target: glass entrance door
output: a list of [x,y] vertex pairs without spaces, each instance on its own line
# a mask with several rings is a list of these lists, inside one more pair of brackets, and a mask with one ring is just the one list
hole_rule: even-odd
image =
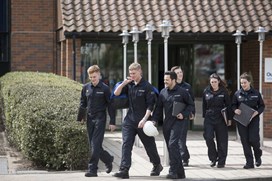
[[187,82],[192,85],[193,81],[194,69],[193,50],[193,49],[192,45],[171,45],[169,49],[170,53],[169,54],[169,70],[174,66],[179,66],[182,68],[184,75],[184,79],[183,81]]

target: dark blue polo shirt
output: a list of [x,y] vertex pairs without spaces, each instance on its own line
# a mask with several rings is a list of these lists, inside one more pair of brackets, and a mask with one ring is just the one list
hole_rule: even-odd
[[133,121],[138,122],[144,117],[147,109],[151,111],[153,111],[153,110],[155,103],[155,96],[156,96],[152,85],[147,81],[142,78],[138,84],[136,86],[135,82],[132,82],[123,87],[122,92],[123,93],[127,94],[129,98],[129,109],[126,117]]
[[110,115],[111,121],[110,119],[110,124],[115,124],[115,119],[111,110],[110,99],[110,90],[108,86],[104,83],[102,81],[98,81],[100,82],[95,86],[94,86],[90,83],[88,83],[84,85],[81,93],[80,106],[82,108],[87,108],[87,112],[90,117],[94,118],[100,114],[105,114],[106,112],[107,106]]

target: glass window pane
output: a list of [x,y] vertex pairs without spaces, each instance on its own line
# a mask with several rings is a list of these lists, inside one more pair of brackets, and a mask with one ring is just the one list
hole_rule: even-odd
[[194,89],[196,98],[197,97],[202,97],[202,93],[206,86],[208,86],[209,82],[209,76],[213,73],[218,73],[222,80],[224,80],[225,79],[224,74],[225,76],[224,67],[224,45],[220,44],[197,44],[194,46],[195,68],[195,78],[194,85],[195,83]]
[[106,43],[85,43],[81,48],[81,82],[84,83],[89,82],[88,78],[87,69],[92,65],[96,64],[100,67],[102,76],[102,80],[112,88],[115,84],[117,82],[123,80],[123,68],[122,51],[122,47],[123,46],[114,44]]
[[[123,81],[123,45],[114,43],[83,43],[81,47],[81,82],[85,83],[89,81],[88,78],[87,69],[92,65],[97,64],[101,69],[102,76],[102,80],[112,88],[119,81]],[[148,56],[147,45],[144,43],[139,43],[137,50],[138,62],[141,64],[143,72],[143,77],[148,81]],[[158,45],[154,45],[152,48],[152,84],[157,87],[158,77],[158,57],[157,52]],[[128,74],[128,66],[134,62],[134,47],[132,43],[127,46],[127,76]]]
[[8,40],[8,39],[7,35],[0,35],[0,62],[6,62],[8,61],[7,56]]
[[1,0],[0,3],[0,33],[2,32],[6,32],[8,31],[7,20],[8,9],[7,6],[7,0]]

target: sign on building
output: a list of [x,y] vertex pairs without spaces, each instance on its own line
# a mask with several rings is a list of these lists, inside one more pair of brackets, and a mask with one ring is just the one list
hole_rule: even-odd
[[265,58],[265,65],[264,78],[264,82],[272,83],[272,58]]

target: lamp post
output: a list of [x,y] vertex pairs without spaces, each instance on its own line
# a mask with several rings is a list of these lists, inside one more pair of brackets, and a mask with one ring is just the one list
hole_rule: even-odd
[[122,36],[123,50],[123,58],[124,56],[123,61],[123,78],[125,79],[127,75],[127,70],[126,72],[127,68],[127,42],[128,44],[130,34],[129,34],[127,30],[123,30],[123,32],[118,36]]
[[[165,72],[168,71],[168,42],[170,27],[172,26],[170,22],[171,21],[165,20],[163,20],[161,25],[160,25],[162,33],[162,37],[164,38],[164,70]],[[164,154],[164,162],[167,167],[169,164],[169,152],[168,152],[166,143],[164,141],[164,150],[163,148]]]
[[[244,36],[244,34],[242,34],[240,30],[236,30],[236,33],[232,35],[235,36],[235,42],[237,45],[237,90],[241,89],[240,88],[240,45],[242,42],[242,36]],[[239,132],[238,134],[238,129],[236,129],[236,135],[237,139],[240,139]]]
[[[257,31],[255,32],[258,33],[258,41],[260,42],[259,59],[259,91],[261,95],[262,96],[263,96],[262,93],[262,69],[263,53],[263,43],[265,39],[265,34],[267,31],[263,28],[265,27],[259,27]],[[264,138],[263,133],[263,114],[261,114],[260,117],[260,141],[262,147],[263,145],[263,136]]]
[[141,31],[139,31],[137,27],[133,27],[132,31],[128,32],[131,34],[132,34],[132,40],[134,43],[134,62],[137,62],[137,44],[139,40],[139,33],[141,33]]
[[151,84],[152,83],[152,79],[151,64],[152,60],[151,59],[151,42],[153,38],[153,33],[152,33],[154,29],[152,25],[148,24],[146,24],[146,26],[144,30],[145,32],[146,30],[146,40],[148,40],[148,44],[147,42],[148,46],[148,80]]
[[236,33],[232,35],[235,36],[235,42],[237,45],[237,90],[241,89],[240,88],[240,45],[242,41],[242,36],[244,36],[243,32],[242,34],[240,30],[236,30]]
[[170,21],[166,20],[163,20],[161,25],[160,25],[162,32],[162,36],[164,39],[164,68],[165,72],[168,71],[168,42],[170,27],[172,26]]
[[[123,50],[123,79],[124,81],[127,77],[127,45],[129,41],[129,37],[130,35],[127,30],[122,30],[124,31],[120,34],[118,35],[121,36],[122,36]],[[122,118],[124,118],[127,113],[127,111],[128,110],[124,109],[122,111]]]

